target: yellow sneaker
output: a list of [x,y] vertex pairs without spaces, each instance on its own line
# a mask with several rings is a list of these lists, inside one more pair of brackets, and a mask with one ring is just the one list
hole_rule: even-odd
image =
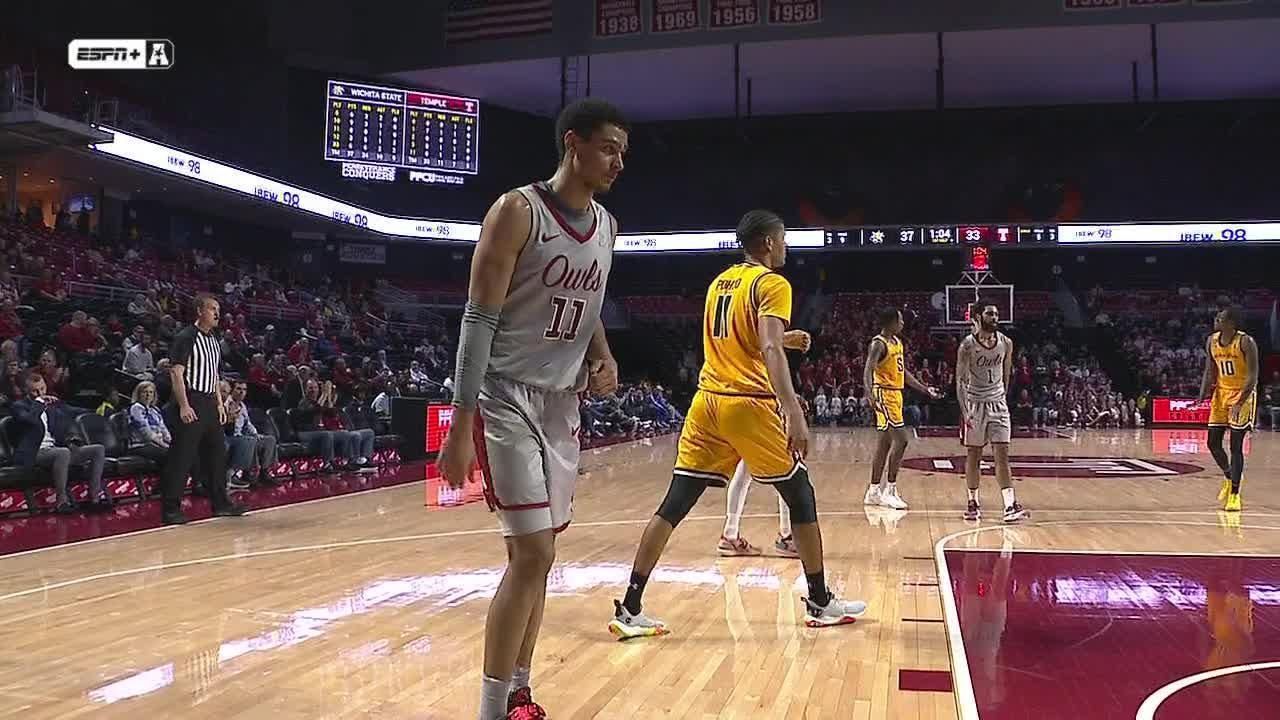
[[1231,483],[1229,479],[1224,479],[1222,483],[1218,497],[1218,503],[1224,503],[1230,493]]
[[1242,505],[1241,498],[1239,493],[1230,493],[1227,497],[1224,510],[1228,512],[1240,512],[1242,509]]

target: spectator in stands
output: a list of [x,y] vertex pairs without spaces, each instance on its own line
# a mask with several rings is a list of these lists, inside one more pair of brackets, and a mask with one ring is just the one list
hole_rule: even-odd
[[241,379],[230,383],[225,404],[226,409],[229,458],[228,485],[236,489],[246,489],[250,485],[249,474],[255,463],[259,470],[257,480],[260,484],[269,485],[275,484],[269,472],[277,464],[276,437],[260,433],[252,422],[246,402],[248,384]]
[[87,476],[92,500],[91,510],[104,510],[111,507],[111,501],[102,483],[105,455],[104,446],[97,444],[85,444],[73,427],[76,417],[89,411],[68,405],[49,392],[43,376],[39,372],[31,371],[26,374],[23,383],[27,397],[12,404],[13,417],[19,426],[19,439],[15,442],[14,464],[18,466],[50,468],[57,497],[56,513],[69,513],[75,510],[68,491],[70,465],[88,464]]
[[155,365],[151,349],[152,341],[151,336],[144,333],[140,341],[135,344],[126,352],[122,366],[122,372],[139,380],[154,380]]
[[1019,392],[1018,399],[1015,406],[1014,413],[1014,420],[1017,424],[1028,427],[1033,425],[1035,420],[1034,415],[1033,403],[1027,387],[1023,387]]
[[3,401],[12,402],[22,398],[24,394],[22,383],[22,369],[21,364],[16,358],[5,361],[4,375],[0,379],[0,396]]
[[824,389],[820,387],[814,399],[814,410],[817,425],[827,425],[830,419],[830,408],[826,394]]
[[69,373],[66,368],[59,366],[56,352],[51,348],[45,350],[41,355],[35,371],[41,375],[50,394],[60,396],[66,394],[69,387]]
[[145,328],[141,325],[136,325],[133,329],[130,335],[124,337],[122,341],[122,350],[127,353],[133,346],[142,342],[145,335]]
[[[301,365],[296,367],[286,385],[283,393],[282,406],[287,409],[296,408],[305,397],[305,389],[308,382],[315,377],[314,369],[309,365]],[[288,367],[285,371],[288,375]]]
[[143,293],[137,293],[127,307],[128,313],[137,319],[144,318],[151,314],[151,309],[148,304],[147,295]]
[[129,422],[130,434],[128,441],[130,453],[148,458],[162,464],[172,442],[172,436],[157,405],[158,395],[155,383],[148,381],[144,381],[135,386],[132,396],[132,403],[129,409]]
[[300,441],[308,445],[313,453],[317,453],[322,457],[327,467],[335,467],[335,452],[338,439],[336,433],[323,429],[323,416],[324,408],[319,404],[320,386],[315,378],[307,380],[305,394],[296,407],[288,414]]
[[322,421],[324,428],[335,433],[335,449],[346,456],[349,466],[363,468],[368,467],[373,456],[375,436],[373,429],[360,429],[349,426],[338,409],[337,404],[337,391],[332,381],[325,381],[321,386],[317,402],[322,409]]
[[65,283],[55,276],[51,268],[44,268],[40,273],[40,278],[33,287],[32,294],[36,299],[54,303],[63,303],[67,298]]
[[394,382],[388,382],[384,390],[377,395],[372,402],[371,407],[375,415],[375,433],[380,434],[386,434],[390,432],[392,398],[400,395],[398,389]]
[[70,353],[83,353],[96,351],[97,343],[88,326],[88,315],[84,312],[78,310],[72,313],[70,321],[59,329],[57,336],[58,344],[66,351]]
[[7,301],[15,306],[21,303],[21,296],[17,285],[11,276],[7,265],[0,265],[0,302]]

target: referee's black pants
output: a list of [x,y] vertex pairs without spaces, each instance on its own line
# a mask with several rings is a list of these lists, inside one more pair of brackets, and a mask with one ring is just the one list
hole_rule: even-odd
[[193,423],[183,423],[176,401],[166,408],[166,420],[171,430],[172,442],[161,475],[163,512],[179,512],[187,476],[195,464],[197,473],[204,477],[193,477],[194,481],[205,486],[215,510],[231,505],[226,492],[226,448],[223,428],[220,422],[216,396],[187,389],[188,400],[197,417]]

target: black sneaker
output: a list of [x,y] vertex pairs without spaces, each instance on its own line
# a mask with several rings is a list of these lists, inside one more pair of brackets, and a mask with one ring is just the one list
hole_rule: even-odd
[[975,500],[969,500],[966,510],[963,517],[967,521],[975,521],[980,520],[981,514],[979,503]]
[[180,525],[185,524],[190,521],[179,511],[166,511],[162,513],[162,525]]
[[247,510],[243,505],[232,503],[214,509],[213,514],[216,517],[234,517],[243,516]]

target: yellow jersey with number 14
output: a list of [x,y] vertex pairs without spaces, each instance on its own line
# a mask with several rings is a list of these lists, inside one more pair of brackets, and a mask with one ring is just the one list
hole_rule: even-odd
[[709,393],[771,398],[775,396],[763,358],[757,323],[760,316],[775,316],[789,326],[793,293],[789,281],[764,266],[750,263],[740,263],[726,269],[712,281],[706,293],[703,329],[704,362],[699,379],[699,389]]
[[898,337],[889,338],[882,334],[875,336],[886,346],[886,353],[873,370],[873,381],[875,386],[884,389],[903,389],[905,382],[904,347],[902,342]]
[[1237,391],[1243,389],[1249,373],[1246,356],[1242,346],[1242,342],[1246,335],[1237,331],[1231,341],[1224,346],[1220,341],[1220,333],[1214,332],[1210,338],[1210,350],[1216,369],[1217,377],[1216,388],[1220,390]]

